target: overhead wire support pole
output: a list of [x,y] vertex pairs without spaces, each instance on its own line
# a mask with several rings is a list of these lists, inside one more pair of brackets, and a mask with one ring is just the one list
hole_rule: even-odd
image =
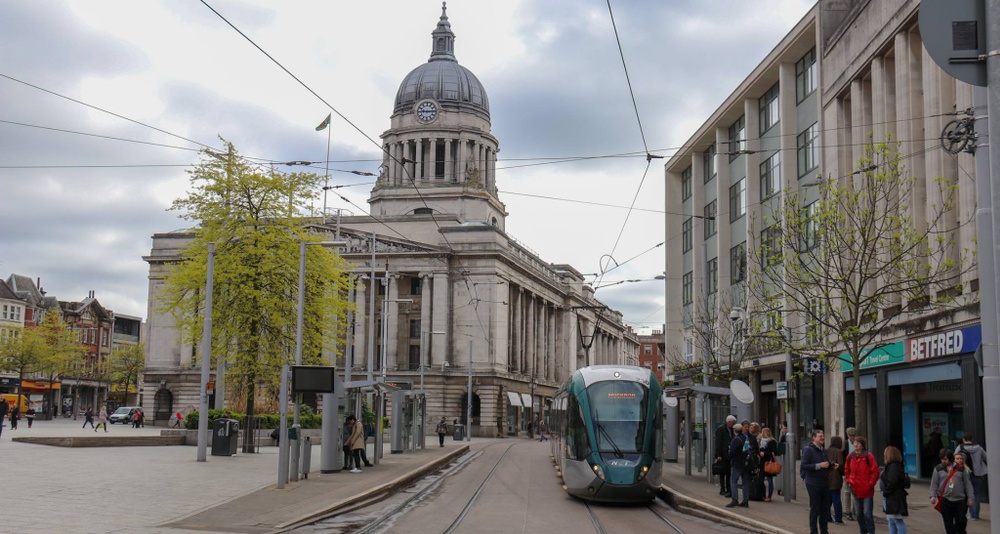
[[208,246],[206,281],[205,314],[202,335],[202,355],[201,384],[198,432],[197,461],[205,462],[207,458],[208,424],[208,384],[210,372],[212,325],[212,305],[214,269],[215,243],[211,241]]
[[[1000,306],[996,284],[996,270],[988,274],[993,283],[992,316],[985,314],[985,307],[981,316],[985,345],[986,323],[990,321],[989,328],[993,333],[992,346],[983,348],[983,400],[985,442],[988,446],[987,459],[992,458],[995,465],[1000,465],[1000,354],[997,346],[998,310]],[[985,10],[987,93],[988,132],[1000,132],[1000,0],[985,0]],[[988,184],[1000,178],[1000,143],[989,142],[989,174],[979,175],[978,170],[983,167],[977,164],[977,188],[981,182]],[[992,268],[998,265],[1000,250],[1000,218],[994,208],[992,214],[993,236],[989,243],[992,247],[993,263]],[[986,477],[989,492],[994,496],[1000,495],[1000,476]],[[993,206],[998,206],[1000,187],[993,187],[990,193]],[[994,519],[991,528],[993,534],[1000,534],[1000,524]],[[979,273],[982,280],[984,273]]]

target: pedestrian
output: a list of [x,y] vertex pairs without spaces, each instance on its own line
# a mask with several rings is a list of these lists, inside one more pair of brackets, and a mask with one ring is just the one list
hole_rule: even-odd
[[[760,451],[761,465],[765,466],[770,462],[777,462],[777,441],[774,437],[769,427],[764,427],[761,432]],[[766,492],[763,498],[763,502],[771,502],[771,498],[774,490],[774,475],[769,474],[764,470],[764,479],[766,486]]]
[[547,427],[544,420],[540,420],[538,428],[539,437],[539,441],[545,441],[549,439],[546,434],[547,432]]
[[371,426],[358,422],[362,429],[363,443],[360,453],[363,464],[366,467],[371,467],[374,465],[369,462],[367,455],[367,440],[371,434],[373,436],[373,430]]
[[832,513],[828,510],[828,522],[832,522],[838,524],[843,524],[843,508],[842,504],[841,493],[844,483],[844,463],[843,440],[840,436],[833,436],[829,445],[826,449],[826,458],[831,464],[839,466],[835,469],[830,469],[829,478],[829,486],[832,509]]
[[97,421],[97,425],[93,428],[96,433],[98,427],[103,426],[105,432],[109,432],[107,427],[108,423],[108,415],[106,405],[102,405],[99,413]]
[[824,430],[824,428],[820,421],[819,422],[818,418],[813,418],[812,423],[812,430]]
[[730,468],[729,447],[734,436],[733,429],[736,422],[736,417],[732,415],[728,415],[724,423],[716,428],[714,437],[715,451],[713,473],[719,474],[720,491],[720,495],[727,497],[731,497],[730,479]]
[[[854,497],[849,485],[845,485],[843,488],[843,503],[847,520],[852,521],[857,520],[854,511]],[[857,434],[855,426],[846,428],[847,440],[845,444],[844,453],[845,455],[851,453],[854,449],[854,441]]]
[[[737,423],[733,425],[734,436],[731,441],[729,449],[730,469],[731,500],[725,507],[733,507],[737,506],[748,507],[750,486],[750,480],[747,468],[747,460],[750,450],[749,436],[742,432],[742,424]],[[739,501],[739,489],[742,484],[743,500]]]
[[760,436],[761,428],[758,423],[753,422],[748,424],[745,428],[748,441],[748,448],[746,458],[746,468],[750,482],[750,500],[761,501],[766,497],[766,493],[762,465],[763,460],[760,448]]
[[906,499],[907,494],[906,490],[909,486],[909,478],[904,469],[901,451],[893,446],[887,446],[884,451],[884,468],[879,479],[880,488],[883,498],[883,508],[889,524],[889,534],[906,534],[906,528],[904,517],[908,515],[908,511]]
[[879,469],[876,458],[866,450],[867,440],[862,436],[856,436],[854,442],[854,450],[847,455],[844,468],[845,480],[850,487],[854,497],[854,502],[860,534],[875,534],[873,511],[874,489],[879,479]]
[[144,428],[144,412],[142,408],[140,408],[142,407],[138,408],[138,423],[140,428]]
[[439,446],[442,447],[444,446],[445,437],[447,433],[447,428],[446,419],[443,415],[438,423],[435,431],[437,432],[439,439]]
[[131,423],[133,428],[139,428],[139,410],[137,409],[133,409],[130,417]]
[[0,399],[0,435],[2,435],[2,430],[5,425],[4,420],[7,416],[9,411],[9,405],[6,400]]
[[[352,415],[348,415],[342,427],[342,447],[344,455],[344,465],[343,469],[347,470],[351,470],[353,466],[353,455],[350,442],[353,430],[353,427],[350,422],[353,417]],[[277,433],[277,428],[274,432]]]
[[91,427],[96,429],[94,425],[94,418],[93,409],[88,407],[84,415],[85,417],[85,421],[82,428],[86,428],[86,425],[90,423]]
[[802,449],[800,467],[800,476],[804,481],[809,497],[810,510],[809,515],[809,522],[810,534],[828,534],[828,518],[830,506],[829,473],[831,469],[838,469],[840,465],[832,464],[828,460],[824,449],[825,443],[825,433],[821,430],[813,430],[811,434],[811,442]]
[[964,459],[962,455],[954,455],[948,448],[944,448],[939,452],[940,464],[934,468],[930,484],[930,500],[932,505],[941,512],[946,534],[966,534],[967,521],[966,516],[967,509],[972,506],[974,492],[970,478],[964,464]]
[[353,415],[348,417],[347,422],[351,429],[351,433],[349,438],[348,445],[353,455],[354,467],[349,471],[352,473],[361,473],[361,452],[364,448],[364,431],[361,425]]
[[28,424],[28,428],[31,429],[33,424],[34,419],[36,415],[36,411],[33,407],[29,407],[25,414],[25,417]]
[[180,411],[177,411],[174,415],[173,420],[174,418],[173,427],[174,428],[180,428],[183,420],[183,417]]
[[985,449],[979,445],[974,443],[974,435],[966,433],[962,438],[962,444],[958,447],[956,452],[961,452],[966,456],[965,463],[969,469],[969,473],[973,488],[974,495],[973,504],[969,510],[969,521],[979,521],[981,497],[983,495],[986,484],[986,477],[988,474],[988,467]]
[[18,424],[19,419],[21,414],[19,405],[16,403],[10,413],[11,430],[17,430]]
[[533,439],[534,435],[534,430],[537,419],[537,418],[534,420],[529,420],[527,426],[528,439]]

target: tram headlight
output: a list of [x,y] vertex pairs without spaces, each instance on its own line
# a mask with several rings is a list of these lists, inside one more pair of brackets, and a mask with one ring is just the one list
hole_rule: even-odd
[[638,473],[638,480],[643,480],[646,475],[647,475],[649,470],[649,466],[643,465],[640,469]]
[[595,464],[591,466],[593,467],[592,468],[595,473],[602,481],[605,480],[605,476],[603,470],[600,465]]

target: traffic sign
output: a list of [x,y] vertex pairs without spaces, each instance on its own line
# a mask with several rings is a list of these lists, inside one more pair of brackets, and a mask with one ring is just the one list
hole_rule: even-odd
[[977,86],[985,87],[987,83],[986,63],[984,59],[986,52],[985,12],[986,8],[984,0],[921,0],[919,10],[919,31],[924,47],[937,65],[944,71],[960,81]]
[[788,398],[788,383],[785,381],[780,381],[776,383],[776,395],[777,399],[782,400]]

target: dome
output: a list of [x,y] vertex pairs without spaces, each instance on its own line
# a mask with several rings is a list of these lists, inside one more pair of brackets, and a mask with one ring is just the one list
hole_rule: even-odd
[[480,115],[489,121],[489,106],[487,94],[482,84],[473,73],[458,63],[454,55],[454,35],[451,30],[446,14],[446,7],[443,6],[441,17],[435,30],[432,34],[432,52],[428,62],[412,70],[403,80],[397,92],[393,113],[410,112],[416,103],[425,99],[434,99],[443,109],[462,111],[469,111]]

